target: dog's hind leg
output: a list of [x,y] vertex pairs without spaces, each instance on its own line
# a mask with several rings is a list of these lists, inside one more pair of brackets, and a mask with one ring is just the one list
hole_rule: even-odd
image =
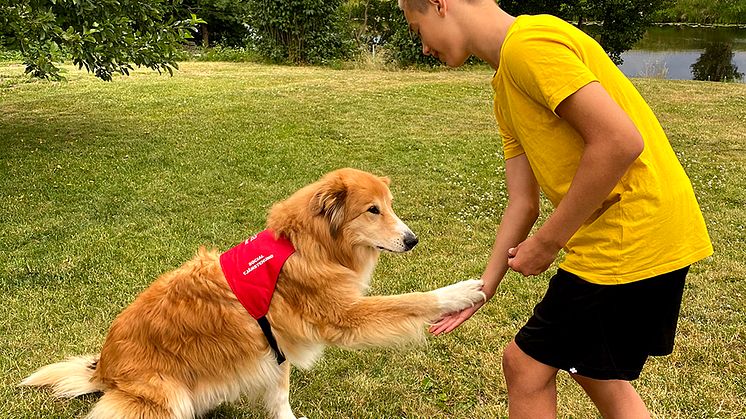
[[123,419],[192,419],[195,415],[191,394],[180,385],[166,380],[158,379],[146,383],[140,382],[131,385],[124,389],[118,388],[108,389],[96,404],[85,419],[108,419],[112,418]]
[[274,383],[268,383],[264,397],[265,405],[272,418],[279,419],[296,419],[289,403],[290,365],[290,364],[287,360],[280,366],[281,372]]
[[119,390],[108,390],[100,399],[86,417],[86,419],[99,419],[112,418],[131,419],[140,418],[144,419],[169,418],[172,416],[167,408],[132,396]]

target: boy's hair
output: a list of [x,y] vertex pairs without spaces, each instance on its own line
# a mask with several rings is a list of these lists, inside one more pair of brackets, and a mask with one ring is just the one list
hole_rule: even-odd
[[[429,7],[430,0],[398,0],[398,5],[401,10],[405,9],[422,13],[426,12],[428,5]],[[468,2],[475,3],[480,0],[465,0]]]
[[424,13],[427,9],[429,0],[398,0],[398,5],[401,10],[406,10],[404,9],[415,11],[420,13]]

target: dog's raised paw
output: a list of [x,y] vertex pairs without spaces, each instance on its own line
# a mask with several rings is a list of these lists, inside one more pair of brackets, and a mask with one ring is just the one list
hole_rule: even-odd
[[451,285],[434,290],[433,292],[437,298],[441,314],[445,314],[462,310],[470,307],[479,302],[486,301],[486,296],[481,290],[483,285],[483,281],[479,279],[473,279],[455,283]]

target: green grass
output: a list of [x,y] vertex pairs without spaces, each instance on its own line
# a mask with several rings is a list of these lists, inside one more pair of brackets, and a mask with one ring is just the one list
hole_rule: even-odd
[[[106,83],[68,67],[66,83],[28,81],[21,66],[0,67],[0,180],[0,343],[0,416],[38,418],[78,417],[87,412],[96,397],[58,401],[44,391],[16,387],[16,383],[36,368],[69,355],[97,352],[113,318],[158,275],[187,260],[201,244],[227,248],[262,228],[268,206],[332,169],[349,165],[391,177],[397,212],[422,239],[410,255],[383,255],[371,289],[376,294],[424,290],[481,274],[506,197],[499,140],[492,114],[489,70],[422,72],[276,67],[257,64],[184,63],[173,78],[144,71]],[[669,357],[651,359],[636,386],[657,418],[733,418],[746,416],[746,188],[746,85],[686,81],[634,80],[656,111],[695,187],[717,251],[714,256],[692,268],[686,288],[675,353]],[[505,417],[507,399],[500,361],[502,351],[546,289],[548,274],[529,279],[510,273],[489,305],[453,334],[428,340],[428,345],[402,350],[329,351],[311,371],[293,370],[291,403],[296,413],[315,418],[347,417],[362,418],[399,417],[470,418]],[[596,409],[564,372],[559,379],[559,417],[596,417]],[[262,418],[263,409],[247,400],[220,408],[211,418]]]

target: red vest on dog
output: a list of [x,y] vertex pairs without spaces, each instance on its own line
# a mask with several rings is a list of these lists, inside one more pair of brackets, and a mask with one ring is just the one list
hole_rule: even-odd
[[266,317],[281,269],[289,256],[296,251],[290,241],[282,237],[275,239],[272,231],[267,229],[223,253],[220,257],[220,265],[226,280],[239,301],[249,313],[258,323],[276,357],[278,365],[285,361],[284,355],[278,346]]
[[267,314],[278,277],[282,267],[287,259],[295,250],[291,242],[283,237],[275,240],[273,231],[267,229],[225,252],[220,257],[220,264],[225,277],[232,290],[240,302],[254,319],[260,319]]

